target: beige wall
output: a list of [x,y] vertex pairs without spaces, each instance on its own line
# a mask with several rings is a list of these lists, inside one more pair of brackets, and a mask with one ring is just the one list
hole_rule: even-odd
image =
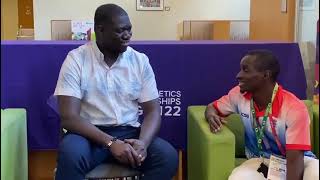
[[1,0],[1,40],[15,40],[18,28],[18,1],[16,0]]
[[250,0],[164,0],[164,6],[170,6],[170,11],[136,11],[136,0],[66,0],[33,0],[34,10],[35,40],[47,40],[51,39],[50,20],[89,20],[93,19],[95,9],[100,5],[106,3],[114,3],[119,5],[127,11],[131,19],[133,26],[133,40],[178,40],[182,33],[181,24],[183,20],[249,20],[250,6]]

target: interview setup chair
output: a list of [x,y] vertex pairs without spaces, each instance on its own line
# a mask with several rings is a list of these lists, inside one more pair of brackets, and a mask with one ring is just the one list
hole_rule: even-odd
[[[226,118],[228,122],[222,129],[220,133],[214,134],[210,131],[209,127],[204,115],[206,106],[189,106],[187,111],[188,117],[187,155],[188,177],[189,180],[227,180],[233,169],[247,160],[245,156],[244,147],[244,128],[239,115],[233,114]],[[310,132],[312,151],[319,159],[319,105],[309,100],[303,100],[308,109],[311,121],[310,126]]]
[[27,133],[27,113],[26,109],[22,108],[8,108],[6,109],[1,109],[1,180],[17,180],[15,179],[24,180],[28,180],[28,156]]
[[[109,162],[107,163],[102,163],[86,174],[85,179],[86,180],[138,180],[140,179],[142,175],[139,171],[127,166],[122,165],[122,164],[115,162]],[[50,96],[47,102],[47,103],[58,116],[59,114],[57,98],[54,95]],[[60,135],[62,138],[63,134],[67,132],[66,130],[61,128],[60,131],[61,135]],[[53,170],[56,171],[56,169]]]

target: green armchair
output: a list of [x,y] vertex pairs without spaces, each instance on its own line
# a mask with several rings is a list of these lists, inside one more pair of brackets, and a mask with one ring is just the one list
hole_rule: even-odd
[[28,180],[28,167],[27,132],[27,115],[25,109],[17,108],[10,108],[5,110],[1,109],[1,180]]
[[[239,115],[234,114],[227,117],[229,123],[223,127],[221,132],[217,134],[211,133],[204,116],[204,113],[206,106],[188,106],[188,129],[187,152],[188,180],[226,180],[229,176],[234,168],[236,167],[246,160],[244,149],[244,129],[241,121]],[[308,100],[304,100],[305,103],[308,108],[311,119],[311,140],[313,152],[319,157],[319,105],[314,104]]]

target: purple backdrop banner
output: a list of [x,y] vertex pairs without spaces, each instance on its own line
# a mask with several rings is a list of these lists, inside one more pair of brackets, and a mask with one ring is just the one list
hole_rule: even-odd
[[[237,84],[235,77],[239,69],[240,58],[249,50],[265,48],[274,52],[280,60],[281,70],[279,81],[282,85],[302,99],[306,99],[306,81],[299,48],[296,43],[245,42],[224,42],[202,41],[180,41],[140,42],[136,41],[131,44],[133,48],[148,55],[156,76],[159,91],[162,110],[162,124],[160,136],[172,143],[176,148],[185,149],[187,136],[187,107],[191,105],[205,105],[227,93],[229,89]],[[60,68],[68,52],[86,42],[72,41],[1,41],[1,108],[14,108],[19,107],[27,109],[28,149],[56,149],[58,144],[59,118],[47,104],[47,100],[54,91]]]

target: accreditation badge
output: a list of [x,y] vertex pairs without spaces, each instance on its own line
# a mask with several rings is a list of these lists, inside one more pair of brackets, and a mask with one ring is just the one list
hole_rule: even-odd
[[272,155],[271,154],[270,159],[268,173],[267,180],[286,180],[286,159],[276,156]]

